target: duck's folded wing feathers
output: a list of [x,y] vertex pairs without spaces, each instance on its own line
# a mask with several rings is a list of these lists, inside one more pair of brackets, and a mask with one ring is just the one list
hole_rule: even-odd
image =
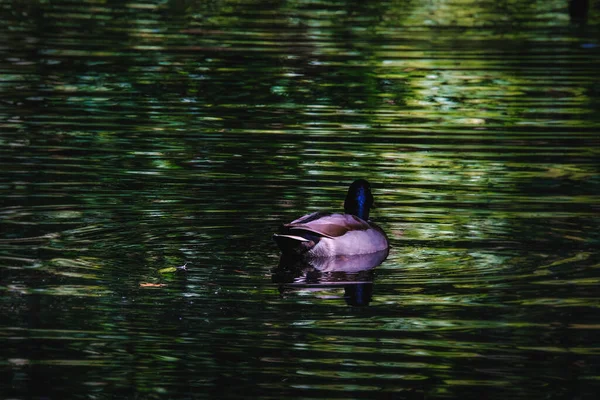
[[308,231],[323,236],[331,238],[339,237],[350,231],[368,230],[370,226],[367,222],[351,214],[336,214],[314,213],[302,217],[288,224],[283,227],[291,233],[294,231]]

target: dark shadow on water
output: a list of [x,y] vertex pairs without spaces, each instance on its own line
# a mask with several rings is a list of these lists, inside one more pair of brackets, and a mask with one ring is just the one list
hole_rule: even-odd
[[569,0],[568,9],[570,18],[572,23],[576,23],[585,24],[587,21],[589,10],[589,0]]
[[307,259],[299,257],[282,256],[278,266],[272,270],[272,281],[279,284],[280,293],[284,293],[304,289],[319,291],[344,287],[344,299],[348,305],[357,306],[368,306],[372,300],[374,275],[373,269],[384,261],[388,254],[388,250],[370,254],[350,256],[342,256],[326,258],[313,258]]

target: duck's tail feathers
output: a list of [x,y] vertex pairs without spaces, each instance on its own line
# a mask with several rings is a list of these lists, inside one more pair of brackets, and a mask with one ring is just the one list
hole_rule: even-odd
[[277,242],[279,239],[284,238],[296,241],[303,242],[307,242],[311,240],[301,236],[284,234],[274,234],[273,237],[273,239]]
[[294,254],[299,255],[303,254],[315,245],[315,242],[307,238],[300,236],[296,235],[284,234],[274,234],[273,239],[284,254]]

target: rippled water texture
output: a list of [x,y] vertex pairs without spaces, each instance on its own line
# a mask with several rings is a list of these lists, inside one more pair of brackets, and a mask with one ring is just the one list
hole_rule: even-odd
[[[354,398],[595,399],[600,385],[600,257],[598,252],[600,213],[600,11],[598,2],[542,1],[188,1],[0,1],[0,344],[0,399],[113,398]],[[392,247],[387,259],[341,261],[297,265],[281,261],[271,237],[280,224],[317,210],[340,211],[347,187],[357,177],[371,181],[377,207],[370,215],[388,234]]]

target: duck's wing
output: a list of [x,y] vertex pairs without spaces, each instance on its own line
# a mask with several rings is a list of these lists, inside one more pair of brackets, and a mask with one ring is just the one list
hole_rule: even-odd
[[326,237],[333,238],[341,236],[350,231],[358,231],[370,229],[370,225],[365,221],[351,214],[334,214],[317,212],[302,217],[283,226],[284,230],[290,233],[305,231],[311,232]]

